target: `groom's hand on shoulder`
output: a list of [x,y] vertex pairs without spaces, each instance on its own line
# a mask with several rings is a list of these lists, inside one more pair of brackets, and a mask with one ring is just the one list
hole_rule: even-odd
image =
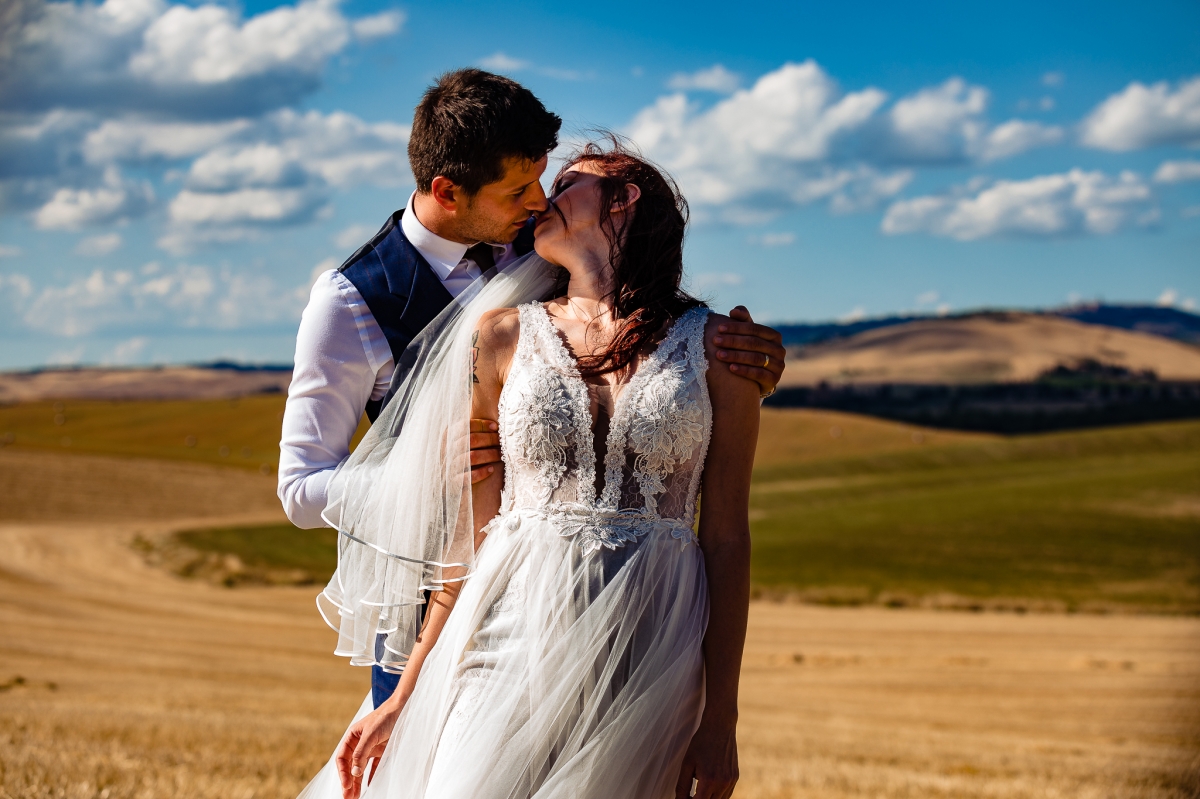
[[731,372],[751,380],[759,385],[760,396],[765,397],[773,394],[782,376],[786,352],[779,332],[767,326],[754,323],[748,310],[743,306],[738,306],[729,312],[730,321],[719,324],[713,335],[712,343],[717,351],[717,358],[727,364]]
[[470,419],[470,452],[471,474],[472,483],[477,483],[485,479],[494,472],[497,464],[501,462],[501,456],[498,429],[498,425],[495,421],[484,419]]

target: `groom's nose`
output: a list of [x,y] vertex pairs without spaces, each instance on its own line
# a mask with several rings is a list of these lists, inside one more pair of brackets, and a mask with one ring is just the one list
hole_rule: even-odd
[[546,195],[540,181],[535,181],[530,187],[526,197],[525,208],[534,213],[541,213],[547,210],[549,205]]

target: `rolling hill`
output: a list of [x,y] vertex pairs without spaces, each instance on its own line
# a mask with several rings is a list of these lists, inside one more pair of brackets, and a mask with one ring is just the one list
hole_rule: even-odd
[[1136,373],[1153,372],[1159,380],[1186,381],[1200,380],[1200,348],[1172,339],[1148,333],[1080,322],[1054,315],[1017,312],[988,312],[965,316],[923,319],[874,329],[812,345],[790,348],[783,386],[830,384],[972,384],[1032,381],[1058,366],[1075,367],[1088,362],[1099,363]]
[[[1056,309],[1032,312],[1042,315],[1072,319],[1086,323],[1148,333],[1200,345],[1200,315],[1171,307],[1130,304],[1084,303]],[[906,313],[841,322],[785,323],[773,325],[781,332],[785,346],[815,344],[834,339],[849,337],[865,331],[894,326],[924,319],[944,318],[926,313]],[[970,316],[979,311],[952,315],[948,319]]]

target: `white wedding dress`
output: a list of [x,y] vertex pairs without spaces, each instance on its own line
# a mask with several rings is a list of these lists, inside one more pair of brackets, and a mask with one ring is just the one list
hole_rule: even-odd
[[[511,799],[562,797],[607,799],[672,797],[684,752],[698,724],[704,700],[702,642],[708,619],[708,594],[703,560],[693,528],[699,484],[711,430],[712,412],[705,380],[704,329],[708,311],[699,307],[681,316],[617,396],[599,464],[588,388],[541,303],[519,307],[520,339],[498,407],[505,480],[501,507],[476,555],[475,567],[421,673],[364,798]],[[331,761],[301,795],[305,799],[341,798],[337,775]],[[370,711],[370,696],[358,713]]]

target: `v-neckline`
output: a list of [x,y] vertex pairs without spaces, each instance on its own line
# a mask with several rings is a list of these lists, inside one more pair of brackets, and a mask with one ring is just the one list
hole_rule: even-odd
[[[618,397],[614,400],[605,445],[603,461],[594,464],[592,477],[587,486],[592,503],[619,505],[619,474],[615,475],[618,482],[615,491],[609,479],[615,477],[609,473],[608,462],[613,456],[615,445],[624,446],[626,408],[644,374],[651,374],[650,365],[659,361],[665,346],[674,340],[676,331],[680,323],[693,309],[671,321],[663,337],[651,352],[635,369]],[[586,399],[586,417],[587,444],[594,460],[597,452],[596,417],[592,412],[590,396],[587,383],[579,372],[578,361],[564,340],[565,335],[555,324],[544,303],[536,302],[537,307],[547,327],[546,331],[553,340],[561,366],[566,366],[566,377],[574,381]],[[596,491],[596,468],[602,468],[604,475],[600,491]]]

